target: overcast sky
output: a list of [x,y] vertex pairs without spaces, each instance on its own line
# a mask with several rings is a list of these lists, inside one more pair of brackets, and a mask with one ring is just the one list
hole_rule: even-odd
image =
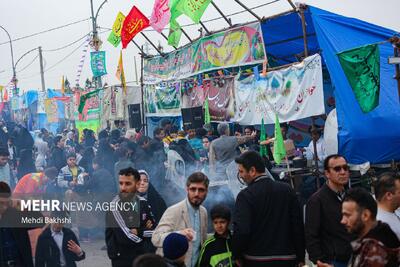
[[[0,0],[0,25],[7,29],[12,39],[15,39],[74,22],[90,18],[90,0]],[[15,62],[26,52],[37,47],[42,46],[45,66],[45,82],[47,88],[60,88],[62,75],[66,75],[73,85],[75,81],[79,62],[82,56],[83,39],[68,47],[54,51],[48,51],[63,47],[81,38],[92,30],[90,19],[70,26],[13,42]],[[360,19],[395,30],[400,32],[399,12],[399,0],[336,0],[308,0],[303,2],[339,14]],[[154,0],[129,1],[125,0],[108,0],[99,12],[98,21],[98,27],[111,28],[116,15],[120,11],[127,15],[134,4],[144,13],[150,17]],[[17,66],[18,86],[24,90],[41,88],[41,83],[39,69],[39,63],[37,49],[21,59]],[[115,48],[106,41],[109,31],[103,29],[99,29],[103,45],[101,49],[106,51],[107,70],[108,74],[102,79],[110,84],[116,84],[115,72],[121,47]],[[6,85],[10,80],[12,76],[10,49],[6,33],[0,28],[0,85]],[[140,61],[137,48],[131,42],[124,52],[124,67],[127,81],[135,81],[134,57],[137,58],[139,76]],[[270,16],[283,11],[289,10],[290,6],[286,0],[281,1],[253,10],[260,16]],[[227,15],[242,10],[240,6],[232,0],[213,0]],[[164,51],[170,51],[171,49],[161,35],[152,30],[151,26],[146,33],[151,40],[164,46]],[[90,55],[88,51],[81,77],[81,87],[87,77],[91,78],[90,61]],[[255,20],[249,13],[242,13],[231,17],[233,23],[241,23]],[[210,30],[216,30],[228,26],[223,19],[205,24]],[[201,20],[216,18],[220,16],[210,4]],[[254,7],[272,1],[270,0],[240,0],[249,7]],[[198,37],[200,25],[185,28],[192,38]],[[184,15],[178,20],[183,25],[191,23]],[[103,0],[93,0],[95,13]],[[134,40],[141,44],[145,43],[144,38],[138,35]],[[189,41],[182,36],[181,46]],[[155,51],[149,47],[149,52],[155,53]],[[168,35],[168,30],[164,30],[164,34]]]

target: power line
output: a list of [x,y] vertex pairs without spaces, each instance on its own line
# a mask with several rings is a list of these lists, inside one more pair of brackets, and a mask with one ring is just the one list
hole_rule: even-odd
[[47,72],[55,67],[59,64],[61,63],[69,57],[74,53],[86,43],[86,39],[85,42],[84,42],[77,47],[73,50],[67,55],[57,62],[44,71],[45,72]]
[[38,58],[38,55],[36,55],[30,63],[25,66],[25,67],[20,70],[15,71],[18,73],[20,73],[26,69],[31,65],[35,62],[34,61]]
[[[85,18],[87,19],[84,19],[70,23],[56,27],[46,30],[32,34],[25,36],[21,37],[11,40],[12,42],[17,41],[28,38],[32,37],[45,33],[60,29],[76,24],[86,21],[90,20],[90,18]],[[7,44],[10,42],[8,41],[6,42],[0,43],[0,45]]]
[[85,34],[85,35],[78,39],[74,41],[73,42],[61,47],[53,49],[51,49],[41,50],[44,52],[55,52],[69,47],[73,45],[83,39],[87,37],[88,34]]

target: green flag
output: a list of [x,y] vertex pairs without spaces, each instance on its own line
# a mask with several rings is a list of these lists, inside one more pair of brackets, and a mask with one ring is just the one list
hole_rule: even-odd
[[96,95],[97,95],[97,94],[100,90],[101,89],[96,89],[98,90],[95,90],[91,92],[85,94],[81,96],[80,97],[80,101],[78,109],[78,111],[81,115],[83,111],[86,103],[86,100]]
[[113,33],[115,32],[110,32],[108,39],[107,38],[108,42],[109,42],[115,47],[117,47],[121,41],[121,37],[119,36],[117,36]]
[[[261,143],[261,141],[265,141],[266,139],[266,133],[264,123],[264,119],[262,118],[261,126],[260,141]],[[263,157],[267,157],[267,149],[266,145],[260,145],[260,155]]]
[[170,30],[168,38],[168,44],[172,46],[178,47],[179,45],[180,40],[182,32],[181,28],[177,21],[175,20],[170,20]]
[[211,121],[209,109],[208,97],[206,97],[206,99],[204,103],[204,108],[205,112],[204,110],[205,114],[204,119],[205,124],[210,124]]
[[337,54],[343,70],[351,86],[357,100],[363,112],[365,113],[369,112],[379,105],[380,78],[380,58],[378,45],[374,44],[361,47],[345,51]]
[[[211,0],[182,0],[178,2],[176,6],[176,10],[186,15],[190,18],[191,18],[193,22],[198,23],[209,4],[210,4]],[[172,15],[172,10],[171,13]]]
[[170,19],[170,23],[175,20],[182,14],[177,8],[177,6],[180,1],[181,0],[171,0],[169,4],[171,16]]
[[274,148],[273,155],[274,161],[278,164],[280,164],[282,160],[286,155],[286,152],[283,138],[280,126],[279,119],[277,114],[275,114],[275,133]]

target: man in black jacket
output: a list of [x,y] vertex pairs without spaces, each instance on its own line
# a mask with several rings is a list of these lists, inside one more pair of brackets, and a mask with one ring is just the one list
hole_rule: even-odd
[[305,231],[307,252],[311,261],[315,263],[319,262],[326,263],[336,266],[346,266],[350,258],[352,251],[350,244],[353,236],[347,232],[344,226],[340,223],[342,215],[341,212],[343,198],[344,200],[345,187],[349,180],[349,169],[346,161],[344,157],[336,154],[327,157],[324,162],[325,175],[328,181],[310,199],[307,204],[306,208]]
[[140,176],[137,170],[130,167],[125,169],[120,170],[119,176],[120,192],[113,200],[110,207],[116,207],[106,213],[106,243],[108,255],[112,262],[112,267],[131,267],[133,260],[138,256],[144,253],[144,245],[143,238],[151,236],[155,223],[153,215],[147,201],[136,194],[138,185],[140,182]]
[[280,182],[275,182],[266,176],[263,161],[259,153],[254,151],[249,151],[244,153],[234,161],[238,164],[239,176],[248,184],[248,187],[239,193],[236,200],[233,227],[234,232],[232,242],[233,256],[244,264],[240,266],[252,267],[265,266],[273,266],[292,267],[296,265],[303,265],[305,253],[304,237],[304,233],[301,209],[294,190],[288,185]]
[[[80,261],[85,259],[85,252],[80,248],[79,243],[73,231],[67,228],[66,229],[62,223],[53,223],[44,230],[38,239],[36,250],[35,263],[35,267],[44,267],[48,266],[55,267],[77,267],[75,261]],[[51,218],[56,218],[60,220],[67,218],[65,213],[59,212],[61,213],[53,213]]]
[[32,212],[22,212],[11,206],[11,190],[7,183],[3,182],[0,182],[0,267],[7,267],[11,266],[18,267],[34,267],[32,258],[31,245],[27,231],[37,227],[42,227],[44,223],[22,223],[21,220],[25,217],[40,219],[41,215],[40,213]]
[[54,139],[54,145],[55,145],[51,153],[51,158],[50,156],[48,167],[56,167],[58,170],[59,172],[65,165],[66,160],[67,162],[66,154],[64,150],[64,141],[62,137],[63,136],[56,136]]

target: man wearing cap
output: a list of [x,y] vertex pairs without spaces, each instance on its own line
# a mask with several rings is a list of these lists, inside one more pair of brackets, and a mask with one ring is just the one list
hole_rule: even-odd
[[184,235],[176,233],[170,233],[165,239],[163,243],[163,255],[168,267],[185,267],[185,256],[188,250],[189,246],[187,238]]

